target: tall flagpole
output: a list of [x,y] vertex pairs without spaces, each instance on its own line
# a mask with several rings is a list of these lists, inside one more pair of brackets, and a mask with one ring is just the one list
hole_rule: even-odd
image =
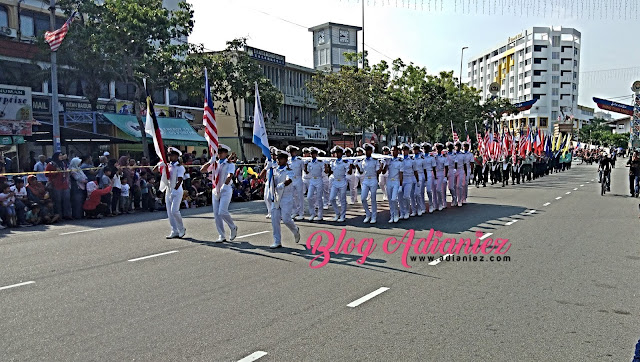
[[[61,151],[60,133],[59,114],[58,89],[57,62],[57,55],[56,51],[51,51],[51,79],[52,99],[51,103],[53,131],[53,153]],[[50,31],[56,31],[56,19],[55,14],[56,8],[56,4],[55,0],[50,0]]]

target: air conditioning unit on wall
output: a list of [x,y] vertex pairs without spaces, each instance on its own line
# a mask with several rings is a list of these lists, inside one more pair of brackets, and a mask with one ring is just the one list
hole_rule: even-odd
[[17,30],[12,28],[4,27],[0,27],[0,37],[16,38],[17,36]]

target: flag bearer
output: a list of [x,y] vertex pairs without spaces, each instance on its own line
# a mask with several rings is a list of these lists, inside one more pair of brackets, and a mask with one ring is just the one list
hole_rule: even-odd
[[455,144],[455,163],[456,161],[455,170],[455,190],[456,198],[452,202],[452,206],[462,207],[463,203],[464,191],[464,180],[467,176],[467,162],[466,155],[462,151],[462,144],[459,140]]
[[[355,172],[351,173],[353,174],[348,175],[347,179],[348,181],[348,185],[350,193],[350,197],[349,204],[353,204],[357,203],[357,190],[358,180],[357,176]],[[353,156],[353,151],[349,148],[345,148],[345,156],[349,158]],[[348,161],[353,164],[358,161],[352,159]]]
[[446,198],[447,176],[449,173],[449,165],[447,156],[443,155],[444,145],[440,143],[436,143],[437,155],[435,158],[436,162],[436,178],[435,182],[436,188],[436,192],[434,192],[435,199],[435,204],[438,208],[439,211],[443,210],[446,206]]
[[417,215],[420,216],[426,211],[425,204],[425,192],[426,184],[425,169],[426,165],[424,155],[421,151],[421,146],[415,143],[412,145],[413,149],[413,156],[416,167],[418,174],[418,180],[414,187],[415,189],[413,195],[415,201],[416,209],[414,213],[417,211]]
[[[448,188],[452,198],[451,205],[453,206],[457,204],[456,191],[456,172],[458,164],[457,163],[457,156],[452,142],[447,142],[446,145],[448,150],[447,155],[447,159],[449,166],[449,170],[447,175],[448,183]],[[446,197],[445,199],[444,208],[448,207],[447,206]]]
[[293,172],[293,188],[292,192],[294,201],[292,218],[296,220],[303,220],[304,216],[304,187],[302,177],[304,169],[304,163],[297,155],[299,148],[291,145],[287,146],[286,150],[291,156],[289,163],[291,171]]
[[317,158],[319,150],[313,146],[310,150],[312,159],[305,165],[305,173],[310,174],[309,188],[307,194],[307,198],[309,206],[309,212],[310,214],[309,221],[314,221],[316,220],[321,221],[323,218],[323,176],[325,169],[325,163]]
[[[346,204],[347,181],[347,175],[353,172],[351,164],[347,160],[343,159],[343,150],[341,146],[336,146],[330,151],[336,154],[336,159],[331,161],[326,167],[328,172],[332,175],[333,179],[329,198],[333,207],[335,214],[335,216],[332,221],[345,222],[347,203]],[[339,196],[340,206],[339,210],[336,200]]]
[[390,216],[389,223],[397,223],[401,217],[398,209],[399,205],[399,200],[403,197],[402,194],[403,172],[402,174],[403,164],[402,160],[399,156],[399,147],[395,145],[392,149],[392,154],[393,158],[389,161],[388,169],[387,190],[390,207]]
[[470,143],[465,141],[463,144],[464,150],[463,152],[465,161],[466,169],[466,175],[463,181],[463,193],[462,200],[463,204],[467,204],[467,200],[469,184],[473,179],[473,167],[475,162],[473,154],[470,150]]
[[269,148],[271,155],[271,160],[266,160],[263,169],[260,174],[259,178],[265,178],[264,193],[264,201],[266,205],[267,209],[267,213],[266,217],[268,220],[271,216],[270,212],[271,210],[271,201],[272,197],[269,193],[271,192],[272,188],[270,183],[271,181],[267,172],[267,171],[271,169],[277,165],[276,158],[277,148],[273,146]]
[[202,166],[201,171],[207,170],[210,164],[214,162],[218,163],[216,172],[213,176],[217,182],[216,187],[212,191],[213,196],[212,201],[216,227],[220,237],[215,241],[218,243],[226,241],[224,223],[226,223],[230,230],[230,236],[229,240],[232,241],[236,238],[238,229],[232,219],[228,209],[233,193],[231,181],[235,171],[235,167],[234,163],[228,161],[228,156],[230,149],[228,146],[221,144],[218,147],[218,160],[212,159],[206,164]]
[[[382,171],[382,167],[379,160],[373,158],[372,155],[374,148],[371,144],[366,143],[363,145],[366,155],[364,159],[356,165],[359,173],[362,174],[362,181],[361,185],[362,189],[361,194],[361,199],[366,216],[363,223],[375,224],[377,220],[377,203],[376,196],[378,185],[378,177]],[[371,198],[371,211],[369,208],[368,201],[369,195]]]
[[182,154],[178,149],[169,146],[169,165],[167,165],[170,177],[169,182],[168,189],[165,190],[165,199],[168,218],[172,229],[171,234],[166,237],[167,239],[180,238],[184,237],[186,230],[183,225],[182,218],[180,212],[180,207],[183,197],[183,189],[182,185],[185,169],[181,164],[179,159]]
[[273,180],[275,192],[274,199],[272,205],[271,216],[271,222],[273,230],[274,243],[269,247],[273,249],[282,247],[281,242],[281,221],[292,232],[296,243],[300,243],[300,233],[298,228],[291,217],[293,211],[294,199],[294,173],[292,169],[288,167],[287,162],[290,154],[284,151],[279,151],[277,157],[277,166],[273,170]]

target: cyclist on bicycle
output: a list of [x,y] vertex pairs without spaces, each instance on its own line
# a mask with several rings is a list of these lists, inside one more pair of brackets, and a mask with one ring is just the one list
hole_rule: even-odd
[[[610,192],[610,184],[611,176],[612,160],[606,152],[602,152],[602,156],[600,160],[598,171],[599,171],[600,178],[599,182],[606,182],[607,192]],[[604,175],[604,180],[602,179]]]

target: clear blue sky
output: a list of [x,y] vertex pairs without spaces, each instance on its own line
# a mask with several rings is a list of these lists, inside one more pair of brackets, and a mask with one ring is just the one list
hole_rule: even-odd
[[[395,7],[396,0],[368,0],[365,12],[365,42],[372,62],[400,58],[426,67],[431,74],[444,70],[454,70],[457,76],[460,66],[460,50],[464,45],[470,48],[465,51],[464,80],[467,60],[529,27],[558,25],[577,28],[582,34],[581,72],[636,67],[635,69],[583,74],[579,90],[579,104],[596,107],[591,98],[595,96],[605,98],[630,95],[632,81],[640,79],[639,48],[630,46],[637,37],[637,19],[629,14],[628,19],[613,10],[625,7],[623,0],[560,0],[560,3],[588,4],[597,8],[579,16],[575,7],[573,11],[555,8],[553,14],[549,5],[545,17],[532,16],[539,10],[525,8],[535,2],[523,0],[505,0],[524,11],[524,16],[507,15],[508,7],[503,16],[499,7],[496,15],[482,14],[482,0],[443,0],[443,11],[439,10],[440,0],[418,0],[416,9],[415,1],[411,0],[411,9],[401,8],[403,1],[398,0],[399,7]],[[305,29],[328,21],[361,26],[361,4],[355,0],[323,0],[319,1],[291,0],[187,0],[194,6],[196,26],[189,41],[204,44],[207,49],[218,50],[224,48],[225,41],[238,37],[248,37],[250,45],[286,56],[288,62],[309,67],[313,67],[312,48],[312,34]],[[604,3],[617,3],[614,9],[598,8]],[[463,15],[461,4],[472,5]],[[609,19],[602,19],[605,9]],[[438,2],[438,11],[432,10]],[[631,98],[622,100],[631,104]],[[502,2],[485,0],[493,4]],[[432,11],[427,10],[430,3]]]

